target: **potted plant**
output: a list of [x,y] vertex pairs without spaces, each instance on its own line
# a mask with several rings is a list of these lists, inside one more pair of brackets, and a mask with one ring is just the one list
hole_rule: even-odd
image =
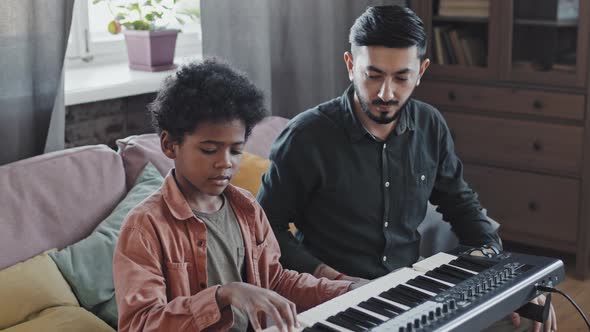
[[181,30],[166,28],[173,19],[181,25],[188,21],[197,19],[200,14],[199,9],[194,6],[193,8],[180,5],[178,0],[148,0],[138,1],[110,0],[93,0],[94,5],[105,2],[114,19],[109,23],[107,28],[110,33],[117,34],[123,30],[128,53],[129,65],[131,69],[147,71],[160,71],[175,68],[174,57],[177,35]]

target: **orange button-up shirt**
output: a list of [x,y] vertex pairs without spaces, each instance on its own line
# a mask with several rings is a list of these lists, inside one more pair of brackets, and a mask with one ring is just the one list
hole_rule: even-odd
[[[162,188],[130,212],[122,228],[114,255],[114,282],[119,316],[118,331],[218,331],[228,329],[233,323],[231,309],[227,307],[220,310],[216,298],[217,286],[207,287],[207,230],[205,224],[196,218],[170,173],[166,178]],[[279,261],[280,249],[263,210],[252,195],[245,190],[229,185],[224,193],[235,213],[244,238],[245,250],[246,282],[275,291],[296,304],[299,312],[303,311],[346,292],[351,282],[318,279],[311,275],[283,269]]]

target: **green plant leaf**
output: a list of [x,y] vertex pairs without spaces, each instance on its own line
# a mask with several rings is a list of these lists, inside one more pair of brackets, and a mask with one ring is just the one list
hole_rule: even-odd
[[184,25],[186,23],[182,18],[178,17],[176,17],[176,21],[177,20],[179,24]]
[[92,4],[95,5],[99,3],[105,1],[103,0],[93,0]]
[[150,25],[146,22],[142,20],[137,20],[133,22],[132,21],[133,29],[136,30],[150,30]]

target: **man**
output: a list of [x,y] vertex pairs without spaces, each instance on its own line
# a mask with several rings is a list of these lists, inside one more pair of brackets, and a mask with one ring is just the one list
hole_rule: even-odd
[[[427,40],[422,21],[409,9],[395,6],[369,7],[356,21],[350,31],[351,50],[343,55],[352,85],[341,96],[322,104],[295,117],[276,141],[271,152],[271,167],[264,177],[258,199],[268,216],[282,250],[282,263],[289,268],[333,279],[355,280],[372,279],[413,263],[419,258],[420,236],[416,229],[425,216],[428,201],[436,205],[463,245],[480,246],[486,245],[501,250],[501,242],[495,229],[485,216],[476,195],[463,178],[463,167],[455,152],[449,129],[441,114],[431,106],[410,97],[431,62],[425,57]],[[288,232],[289,222],[294,223],[303,236],[301,243]],[[516,326],[519,318],[513,315]]]

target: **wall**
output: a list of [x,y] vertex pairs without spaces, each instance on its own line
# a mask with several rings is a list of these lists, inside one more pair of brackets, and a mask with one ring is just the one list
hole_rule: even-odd
[[154,132],[150,123],[150,118],[145,106],[155,98],[154,93],[140,95],[82,104],[69,106],[66,109],[65,144],[67,148],[84,145],[93,144],[106,144],[114,148],[116,139],[122,138],[132,135]]

